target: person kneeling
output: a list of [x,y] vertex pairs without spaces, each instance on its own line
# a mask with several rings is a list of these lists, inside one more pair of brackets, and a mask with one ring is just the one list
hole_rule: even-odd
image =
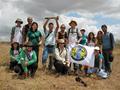
[[28,42],[26,46],[24,47],[26,47],[25,50],[24,49],[22,53],[20,53],[20,58],[21,64],[24,72],[23,76],[24,74],[24,78],[27,78],[29,74],[31,77],[34,77],[37,67],[37,57],[35,52],[32,48],[32,43]]
[[63,46],[65,46],[65,43],[64,39],[59,39],[58,42],[58,46],[59,47],[55,48],[55,53],[54,60],[55,58],[54,65],[57,72],[63,74],[67,74],[67,73],[69,69],[69,65],[68,56],[67,57],[68,53],[67,55],[67,49]]
[[19,53],[23,50],[20,48],[19,47],[19,43],[17,42],[12,42],[10,50],[10,64],[9,69],[13,71],[16,66],[17,64],[18,66],[18,59],[17,58],[19,57]]

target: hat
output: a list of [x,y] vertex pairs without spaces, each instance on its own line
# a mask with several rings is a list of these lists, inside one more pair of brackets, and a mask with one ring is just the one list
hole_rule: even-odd
[[27,47],[33,47],[33,46],[32,42],[26,42],[28,43],[23,46]]
[[100,49],[97,45],[94,49],[94,50],[98,50],[99,52]]
[[62,43],[63,45],[65,42],[65,40],[63,39],[59,39],[58,42],[58,44]]
[[33,18],[32,17],[28,17],[27,20],[33,20]]
[[71,20],[69,24],[71,27],[72,22],[73,23],[77,26],[77,22],[73,20]]
[[17,19],[15,22],[15,23],[20,22],[22,25],[23,23],[22,19],[18,18]]
[[80,31],[84,31],[85,33],[85,29],[81,29]]
[[19,45],[19,43],[15,41],[14,40],[11,44],[11,45],[15,44]]

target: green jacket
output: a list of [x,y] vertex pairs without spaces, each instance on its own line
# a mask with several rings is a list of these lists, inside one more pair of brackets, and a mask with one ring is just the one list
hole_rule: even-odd
[[27,50],[23,50],[20,54],[19,57],[21,65],[22,63],[23,65],[25,61],[28,61],[28,65],[30,65],[36,62],[37,61],[37,57],[35,51],[31,51],[30,54],[30,59],[27,54]]
[[15,60],[19,62],[19,55],[22,51],[21,47],[18,51],[18,54],[16,55],[14,55],[14,50],[10,49],[10,53],[9,51],[10,55],[10,59],[11,61],[15,61]]

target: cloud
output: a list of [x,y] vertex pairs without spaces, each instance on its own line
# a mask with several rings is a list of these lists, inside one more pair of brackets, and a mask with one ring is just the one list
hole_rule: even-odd
[[[68,24],[71,19],[75,19],[78,23],[78,27],[80,28],[84,28],[89,31],[93,31],[96,32],[99,30],[101,22],[100,22],[101,20],[103,24],[104,23],[104,19],[97,21],[97,18],[94,18],[98,15],[99,15],[105,18],[109,18],[112,20],[117,20],[117,22],[120,21],[120,14],[119,10],[120,6],[120,0],[0,0],[0,34],[0,38],[4,37],[4,38],[9,36],[11,28],[11,27],[16,24],[14,22],[16,18],[22,18],[24,22],[24,24],[26,23],[26,19],[29,15],[30,16],[34,17],[35,21],[39,22],[40,28],[41,30],[44,21],[43,21],[45,16],[55,16],[59,15],[60,17],[60,23],[65,23],[67,27],[69,27]],[[119,33],[117,33],[120,28],[119,24],[113,23],[112,24],[110,27],[112,32],[114,33],[113,29],[114,30],[116,30],[115,36],[118,37],[119,37]]]

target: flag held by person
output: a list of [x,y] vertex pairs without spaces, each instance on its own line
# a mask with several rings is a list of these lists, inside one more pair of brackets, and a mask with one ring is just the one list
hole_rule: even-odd
[[69,57],[70,62],[71,62],[84,65],[92,67],[94,67],[94,57],[95,59],[94,52],[94,47],[84,46],[86,45],[77,44],[79,45],[73,45],[73,46],[68,48],[69,54],[68,59]]

